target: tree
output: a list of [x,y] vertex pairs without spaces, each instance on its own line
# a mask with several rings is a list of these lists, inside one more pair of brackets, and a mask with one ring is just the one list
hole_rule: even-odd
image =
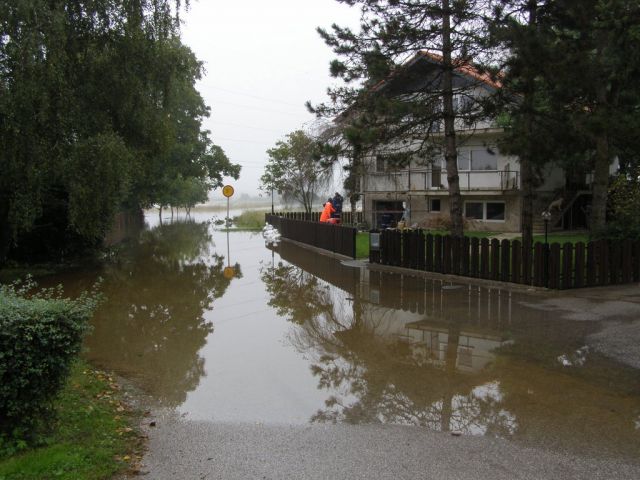
[[[593,233],[603,230],[605,224],[610,163],[617,156],[624,160],[623,164],[632,164],[637,152],[636,135],[630,134],[638,124],[638,111],[640,103],[640,89],[636,82],[640,69],[640,57],[636,46],[640,33],[640,4],[630,0],[565,0],[552,2],[531,0],[501,0],[498,12],[498,29],[509,51],[505,65],[505,90],[518,100],[509,111],[512,117],[511,132],[505,139],[506,149],[520,156],[523,167],[524,213],[525,227],[529,226],[530,202],[526,202],[529,166],[530,162],[555,160],[570,171],[577,166],[594,172],[592,188],[593,195],[590,226]],[[525,230],[525,238],[531,236]]]
[[[337,0],[350,5],[359,5],[362,12],[359,32],[333,25],[333,32],[317,29],[324,40],[342,59],[331,62],[331,74],[356,87],[339,87],[329,91],[333,104],[311,108],[320,115],[333,115],[342,111],[339,121],[352,131],[350,137],[357,140],[353,147],[370,150],[379,144],[396,151],[387,157],[399,167],[406,165],[413,153],[431,162],[442,153],[446,163],[449,191],[452,234],[461,236],[463,232],[462,206],[457,165],[458,127],[460,121],[471,127],[481,113],[473,102],[465,101],[480,81],[463,84],[455,80],[456,73],[468,68],[472,61],[480,60],[481,13],[485,2],[476,1],[422,0],[395,1],[391,0]],[[428,67],[417,72],[407,67],[426,58]]]
[[66,251],[99,244],[112,222],[114,212],[122,208],[140,209],[162,201],[176,177],[204,180],[209,188],[220,186],[223,175],[237,176],[241,167],[230,163],[220,148],[212,143],[201,122],[210,112],[195,87],[195,81],[202,75],[202,66],[193,53],[181,43],[179,33],[180,0],[98,0],[91,2],[30,0],[22,1],[0,0],[0,191],[0,265],[17,243],[39,242],[42,251],[50,240],[74,245]]
[[261,179],[261,189],[267,193],[274,189],[286,198],[294,199],[302,204],[305,212],[311,213],[313,206],[313,202],[320,190],[328,185],[333,171],[320,163],[320,154],[321,146],[317,140],[300,129],[287,135],[286,140],[277,142],[275,147],[267,151],[268,161]]
[[490,115],[500,115],[506,119],[505,132],[500,141],[500,147],[503,152],[517,156],[520,163],[520,191],[522,200],[521,221],[523,244],[526,250],[533,245],[533,224],[536,189],[541,180],[540,167],[557,155],[558,150],[550,147],[550,142],[540,142],[539,138],[547,138],[558,126],[550,109],[544,81],[539,77],[543,68],[541,64],[548,60],[540,54],[542,47],[542,39],[539,32],[540,16],[540,7],[546,2],[535,0],[498,0],[492,23],[492,41],[501,46],[506,53],[502,59],[499,69],[501,73],[501,88],[483,105]]

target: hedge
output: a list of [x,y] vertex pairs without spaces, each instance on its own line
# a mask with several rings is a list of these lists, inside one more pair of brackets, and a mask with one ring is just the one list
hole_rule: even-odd
[[53,419],[52,404],[68,376],[72,360],[79,353],[83,336],[98,299],[96,292],[84,293],[76,299],[63,298],[61,289],[45,289],[29,296],[36,286],[28,280],[21,288],[16,285],[0,286],[0,452],[20,446],[25,446],[37,439],[38,434],[51,424]]

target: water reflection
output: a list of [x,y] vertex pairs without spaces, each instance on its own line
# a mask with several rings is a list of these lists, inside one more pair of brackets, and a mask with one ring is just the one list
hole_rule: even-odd
[[[177,222],[163,225],[142,233],[137,242],[119,255],[116,262],[107,266],[104,272],[104,292],[110,300],[101,307],[94,319],[94,330],[87,340],[87,355],[93,361],[134,377],[141,371],[154,371],[153,379],[145,378],[146,386],[163,405],[176,406],[184,402],[186,395],[198,385],[205,372],[205,359],[197,353],[205,345],[207,336],[213,331],[213,324],[204,318],[204,312],[211,309],[215,299],[221,297],[229,286],[232,279],[224,277],[225,257],[211,250],[212,242],[207,223]],[[238,263],[233,266],[236,278],[243,276]]]
[[435,430],[497,436],[551,448],[569,448],[591,455],[620,454],[636,461],[640,452],[640,431],[635,427],[640,410],[638,373],[592,353],[580,368],[568,369],[557,361],[558,355],[582,347],[586,335],[599,329],[596,322],[567,322],[555,315],[526,307],[536,299],[494,289],[454,285],[410,276],[356,269],[312,254],[285,242],[277,249],[284,262],[262,268],[262,278],[271,297],[270,303],[293,325],[289,338],[292,345],[312,361],[311,371],[326,394],[325,406],[310,417],[312,422],[385,423],[421,425]]

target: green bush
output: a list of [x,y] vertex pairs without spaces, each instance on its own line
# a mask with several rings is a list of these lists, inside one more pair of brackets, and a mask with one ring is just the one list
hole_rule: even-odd
[[50,425],[54,417],[51,406],[69,374],[71,363],[80,350],[83,335],[87,328],[89,319],[98,299],[98,294],[85,292],[75,300],[63,298],[61,289],[45,289],[29,296],[35,287],[34,283],[28,281],[22,285],[0,286],[0,453],[7,453],[28,445],[37,440],[39,434]]

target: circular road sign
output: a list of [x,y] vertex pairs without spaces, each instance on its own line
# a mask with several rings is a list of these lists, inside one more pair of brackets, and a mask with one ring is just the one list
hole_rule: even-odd
[[223,195],[228,198],[231,197],[234,193],[234,188],[230,185],[225,185],[222,190]]
[[229,280],[233,278],[235,275],[235,271],[233,267],[229,266],[228,266],[223,270],[223,274],[224,278]]

